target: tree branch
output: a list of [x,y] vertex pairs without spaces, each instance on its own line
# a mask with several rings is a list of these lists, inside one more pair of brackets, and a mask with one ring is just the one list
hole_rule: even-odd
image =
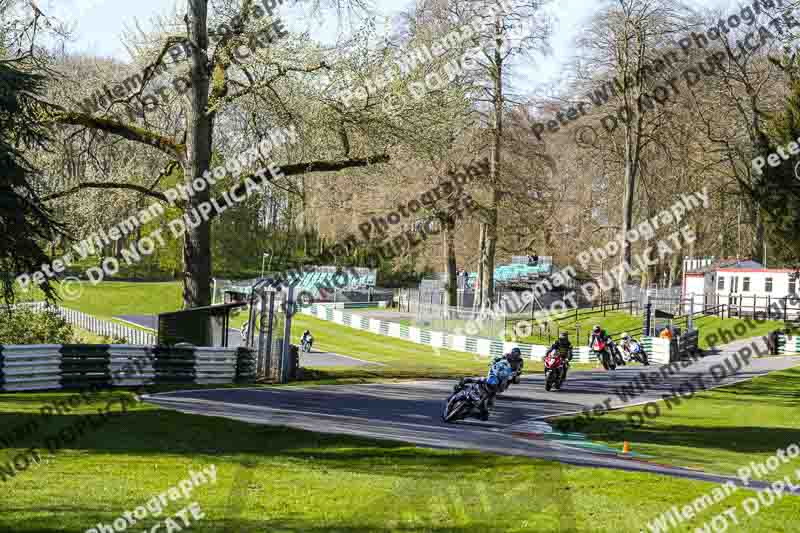
[[41,100],[37,100],[40,104],[58,111],[50,113],[50,119],[58,123],[81,126],[110,133],[126,139],[151,146],[178,160],[183,160],[185,156],[185,146],[178,143],[173,139],[147,130],[106,118],[95,117],[84,113],[69,111],[57,104]]
[[72,195],[84,189],[120,189],[133,190],[165,202],[169,201],[163,193],[150,190],[143,186],[132,184],[100,182],[86,182],[77,185],[70,189],[44,197],[41,201],[45,202]]
[[[281,173],[285,176],[297,175],[314,172],[334,172],[350,168],[355,168],[388,162],[390,158],[388,154],[379,154],[364,158],[348,159],[342,160],[316,161],[292,164],[281,166],[276,173]],[[245,180],[249,179],[254,183],[259,184],[265,181],[272,182],[271,175],[263,171],[260,175],[253,175],[247,176],[234,188],[227,193],[233,197],[240,196],[246,196],[247,190]],[[218,196],[212,203],[214,206],[226,203],[226,199],[222,196]],[[210,216],[217,216],[216,206]]]

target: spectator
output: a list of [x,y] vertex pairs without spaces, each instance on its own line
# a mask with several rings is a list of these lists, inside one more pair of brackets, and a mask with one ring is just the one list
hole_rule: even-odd
[[671,332],[671,327],[667,326],[661,332],[659,336],[659,338],[671,340],[673,337],[672,330]]

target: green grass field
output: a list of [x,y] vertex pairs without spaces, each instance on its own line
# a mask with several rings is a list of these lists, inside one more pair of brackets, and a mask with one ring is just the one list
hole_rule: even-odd
[[[633,451],[655,455],[659,462],[704,469],[713,472],[734,474],[737,468],[752,460],[763,460],[774,453],[777,448],[800,442],[800,367],[773,373],[749,381],[696,394],[693,398],[687,398],[669,408],[663,402],[659,402],[660,416],[648,420],[639,428],[630,422],[629,413],[642,413],[643,405],[610,412],[587,423],[584,419],[555,419],[556,428],[571,429],[585,433],[593,440],[620,447],[625,440],[630,441]],[[800,468],[800,458],[793,464],[782,465],[781,476]]]
[[[0,484],[0,532],[39,533],[86,531],[100,522],[108,524],[187,478],[189,470],[216,467],[218,482],[197,487],[189,500],[172,501],[159,518],[146,518],[130,531],[148,530],[161,520],[173,516],[190,501],[197,501],[206,517],[190,526],[195,532],[387,532],[533,532],[584,531],[618,533],[646,531],[646,523],[672,506],[682,506],[712,489],[713,484],[647,474],[577,467],[521,457],[506,457],[474,452],[433,450],[409,445],[254,425],[224,419],[186,415],[139,403],[101,427],[90,430],[59,452],[40,451],[41,463]],[[0,395],[0,428],[14,428],[26,423],[45,403],[66,398],[65,392]],[[742,516],[741,531],[767,533],[796,531],[796,519],[800,512],[800,498],[784,499],[752,518]],[[103,400],[41,422],[39,431],[14,444],[15,448],[0,450],[0,465],[31,446],[42,448],[40,440],[75,422],[78,417],[106,404]],[[687,524],[698,527],[728,506],[740,504],[747,494],[737,491]]]
[[[32,446],[39,447],[43,462],[6,481],[0,493],[0,531],[33,532],[84,531],[100,522],[109,523],[189,476],[187,471],[215,464],[220,479],[216,485],[199,488],[193,497],[207,517],[191,526],[193,531],[368,532],[580,531],[631,532],[647,530],[647,523],[674,505],[681,507],[707,492],[715,485],[655,475],[576,467],[520,457],[504,457],[474,452],[433,450],[395,443],[253,425],[224,419],[186,415],[139,403],[104,427],[92,429],[58,453],[43,452],[43,439],[74,423],[80,415],[94,412],[99,405],[93,404],[41,421],[41,432],[21,438],[0,451],[1,466]],[[658,461],[727,473],[752,460],[766,457],[777,448],[800,440],[798,368],[698,395],[637,430],[624,429],[617,440],[607,439],[626,419],[625,411],[607,414],[591,425],[579,428],[593,439],[617,446],[627,439],[635,451],[654,455]],[[307,328],[313,331],[318,348],[386,364],[385,368],[313,370],[309,378],[322,381],[461,376],[485,371],[486,359],[444,350],[437,355],[431,348],[354,329],[298,314],[292,328],[295,339]],[[68,305],[103,318],[123,313],[152,314],[176,307],[180,288],[175,284],[103,284]],[[0,394],[0,439],[31,420],[45,403],[66,398],[66,393]],[[740,530],[759,533],[796,531],[800,498],[785,498],[756,516],[748,517],[740,510]],[[737,492],[681,527],[690,532],[730,506],[739,506],[748,493]],[[702,328],[714,329],[734,322],[706,318]],[[172,515],[188,503],[174,502],[160,520]],[[155,300],[149,285],[161,286]],[[608,318],[619,323],[627,317],[616,315]]]

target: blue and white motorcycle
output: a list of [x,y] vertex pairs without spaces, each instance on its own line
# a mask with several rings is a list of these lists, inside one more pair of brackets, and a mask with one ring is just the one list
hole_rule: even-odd
[[640,343],[628,335],[622,336],[622,349],[626,362],[636,361],[646,366],[649,365],[648,357],[644,349],[642,348]]
[[490,365],[488,376],[484,378],[464,378],[454,387],[454,391],[445,403],[442,418],[445,422],[453,422],[473,416],[482,420],[488,420],[489,409],[493,407],[495,395],[505,391],[515,376],[515,372],[510,363],[504,358],[496,358]]

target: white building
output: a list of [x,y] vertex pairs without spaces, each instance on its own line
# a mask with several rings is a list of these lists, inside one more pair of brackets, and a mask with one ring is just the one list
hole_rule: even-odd
[[742,314],[751,316],[757,311],[766,311],[768,307],[785,310],[790,317],[800,313],[800,302],[796,301],[797,285],[793,269],[769,269],[754,261],[731,259],[715,261],[714,258],[695,258],[685,257],[682,290],[682,299],[689,301],[694,300],[694,312],[721,305],[732,306]]

